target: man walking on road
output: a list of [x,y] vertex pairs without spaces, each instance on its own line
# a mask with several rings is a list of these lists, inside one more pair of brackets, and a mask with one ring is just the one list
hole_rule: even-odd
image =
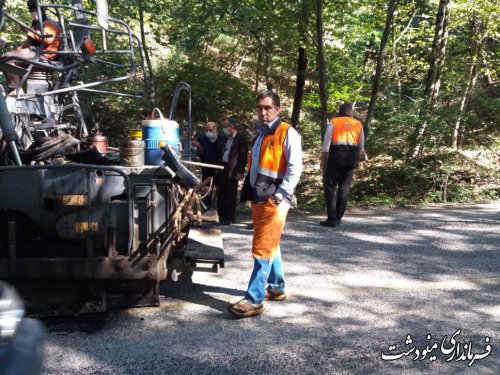
[[360,121],[353,119],[353,109],[351,103],[346,102],[339,107],[339,117],[332,118],[328,124],[325,134],[322,150],[321,165],[321,169],[324,170],[324,192],[327,209],[327,220],[319,222],[322,226],[333,227],[337,227],[340,223],[346,209],[349,195],[350,186],[354,170],[359,164],[360,158],[364,151],[364,136],[363,127]]
[[282,121],[278,116],[280,112],[280,99],[278,95],[270,90],[260,94],[257,99],[257,114],[261,125],[259,132],[252,149],[249,172],[250,176],[250,184],[253,190],[252,197],[252,214],[254,229],[252,248],[252,253],[254,260],[254,267],[244,299],[228,306],[228,310],[239,317],[247,317],[263,313],[263,300],[269,300],[282,301],[286,297],[284,276],[280,251],[280,240],[295,188],[302,172],[302,157],[301,140],[296,130],[290,125]]

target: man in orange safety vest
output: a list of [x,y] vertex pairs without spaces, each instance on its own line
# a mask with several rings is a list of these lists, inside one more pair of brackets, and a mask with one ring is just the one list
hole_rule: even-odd
[[257,136],[253,144],[249,165],[249,182],[251,187],[253,228],[252,255],[254,259],[254,265],[245,297],[241,300],[228,306],[228,310],[239,317],[247,317],[262,313],[264,300],[281,301],[285,299],[285,283],[280,250],[280,240],[295,188],[302,172],[302,153],[300,136],[292,126],[281,120],[278,116],[280,112],[280,99],[278,95],[270,90],[260,94],[257,99],[257,114],[260,125]]
[[353,108],[351,103],[345,102],[339,108],[339,116],[332,118],[329,122],[325,133],[322,150],[321,163],[321,168],[324,172],[324,192],[327,209],[327,220],[319,222],[322,226],[331,227],[337,227],[340,223],[346,209],[348,200],[349,192],[354,170],[359,164],[361,157],[364,152],[364,134],[361,122],[353,118]]

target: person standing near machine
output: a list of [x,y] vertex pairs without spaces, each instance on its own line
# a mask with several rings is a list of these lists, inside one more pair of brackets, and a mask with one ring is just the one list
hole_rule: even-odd
[[232,117],[228,117],[223,122],[223,129],[226,136],[223,143],[222,162],[224,168],[220,173],[218,192],[218,201],[217,201],[219,220],[221,225],[229,225],[236,222],[237,191],[238,187],[238,182],[243,179],[247,162],[248,146],[246,138],[237,132],[237,121]]
[[285,282],[280,250],[280,240],[295,189],[302,173],[302,153],[300,136],[292,126],[282,121],[278,116],[280,112],[280,99],[278,95],[270,90],[260,94],[257,99],[257,113],[261,127],[253,145],[249,171],[252,194],[252,215],[254,230],[252,245],[252,253],[254,260],[254,265],[245,297],[238,302],[227,306],[230,312],[239,317],[247,317],[257,315],[264,311],[263,300],[281,301],[285,299]]
[[[202,163],[208,164],[221,165],[222,162],[223,138],[218,136],[217,125],[214,121],[210,121],[205,124],[205,134],[201,136],[191,144],[196,147],[196,153]],[[207,178],[212,177],[214,186],[218,186],[219,171],[217,169],[206,167],[201,167],[202,179],[204,182]],[[203,202],[208,208],[212,203],[212,195],[209,195],[203,198]]]

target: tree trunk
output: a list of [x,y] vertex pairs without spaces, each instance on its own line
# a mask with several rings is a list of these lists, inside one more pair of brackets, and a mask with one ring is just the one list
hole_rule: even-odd
[[398,4],[398,0],[389,0],[388,5],[386,18],[385,25],[381,41],[377,62],[375,74],[373,80],[371,97],[368,109],[364,127],[365,137],[367,137],[373,116],[375,107],[376,98],[378,93],[381,75],[382,75],[385,51],[387,43],[391,28],[392,19],[396,8]]
[[435,31],[432,48],[431,58],[429,64],[429,68],[424,95],[425,95],[425,101],[422,106],[420,113],[420,121],[411,137],[409,158],[416,158],[421,151],[423,141],[429,120],[429,113],[434,108],[439,92],[441,81],[441,75],[446,53],[446,47],[448,39],[448,34],[449,10],[450,0],[440,0],[436,17]]
[[483,50],[482,56],[482,60],[485,70],[485,75],[487,78],[488,83],[489,85],[493,85],[494,81],[491,74],[488,63],[487,59],[487,55]]
[[326,130],[327,120],[328,122],[327,114],[328,108],[327,110],[328,95],[326,87],[326,67],[323,46],[323,22],[322,18],[323,6],[323,0],[316,0],[316,9],[317,53],[317,59],[319,75],[319,87],[321,107],[321,135],[322,139]]
[[[241,45],[243,38],[239,37],[235,45],[231,49],[231,50],[225,57],[224,62],[220,62],[217,64],[219,70],[228,73],[234,71],[236,76],[239,76],[239,72],[241,68],[242,62],[246,59],[247,54],[254,51],[246,50],[242,53],[238,53],[238,47]],[[235,57],[236,53],[239,56]]]
[[432,108],[436,102],[440,89],[442,68],[445,60],[446,48],[448,40],[448,34],[449,10],[450,0],[440,0],[438,11],[436,17],[435,33],[433,41],[431,59],[426,84],[426,88],[424,94],[426,97],[428,107]]
[[402,98],[402,82],[400,76],[400,71],[398,63],[397,46],[397,42],[395,36],[394,23],[394,19],[393,17],[392,24],[392,63],[394,71],[394,75],[396,83],[397,89],[397,104],[398,108],[401,104]]
[[260,72],[260,68],[262,63],[262,53],[263,49],[264,48],[260,47],[258,49],[258,54],[256,71],[255,86],[254,90],[256,94],[257,93],[259,89]]
[[457,119],[452,130],[451,143],[451,147],[458,150],[458,141],[460,129],[461,124],[465,110],[470,100],[474,87],[476,83],[479,69],[477,69],[476,60],[468,67],[466,82],[466,87],[463,94],[460,104],[459,114]]
[[463,93],[460,104],[459,114],[452,130],[451,139],[451,147],[458,150],[459,142],[459,136],[461,124],[466,109],[471,97],[478,77],[480,64],[483,57],[482,53],[484,49],[486,38],[488,32],[483,30],[485,25],[473,16],[473,22],[469,22],[470,30],[472,41],[470,51],[469,62],[465,78],[466,86]]
[[301,11],[298,27],[298,31],[301,40],[301,44],[298,49],[296,84],[293,107],[291,121],[293,127],[297,128],[299,124],[301,107],[303,97],[306,78],[306,73],[308,60],[307,55],[307,51],[305,47],[307,45],[308,39],[307,27],[310,21],[311,10],[310,5],[311,4],[310,0],[302,0]]
[[150,102],[153,107],[156,106],[156,97],[154,81],[153,71],[147,47],[144,26],[144,10],[142,4],[142,0],[139,0],[138,4],[139,6],[140,31],[141,37],[141,43],[144,50],[144,53],[148,69],[149,75],[149,81],[146,85],[146,90],[150,95]]
[[265,48],[264,46],[264,51],[265,55],[264,60],[265,64],[264,71],[265,78],[267,90],[272,90],[273,88],[273,84],[270,76],[271,74],[271,62],[272,52],[270,47],[268,43],[267,42]]
[[281,89],[281,85],[283,80],[284,74],[284,65],[281,65],[280,73],[279,78],[278,85],[276,89],[275,89],[278,95]]
[[371,76],[371,74],[368,74],[367,71],[368,62],[372,59],[375,54],[374,49],[375,51],[375,43],[374,36],[375,35],[371,34],[370,40],[366,49],[365,48],[363,63],[361,71],[361,73],[358,77],[360,84],[356,91],[358,97],[360,93],[364,86],[364,83],[369,81],[370,80],[369,75]]
[[393,25],[393,30],[392,37],[393,35],[392,55],[392,59],[394,67],[396,81],[397,87],[397,103],[400,107],[402,100],[402,82],[400,73],[401,71],[397,60],[398,58],[397,50],[398,44],[402,37],[407,33],[410,28],[416,13],[414,12],[410,18],[405,28],[397,38],[394,31],[394,17],[392,21]]
[[296,87],[295,91],[293,107],[291,121],[291,125],[296,128],[299,123],[301,107],[304,92],[305,82],[305,75],[307,67],[307,55],[305,47],[299,47],[298,54],[297,66]]

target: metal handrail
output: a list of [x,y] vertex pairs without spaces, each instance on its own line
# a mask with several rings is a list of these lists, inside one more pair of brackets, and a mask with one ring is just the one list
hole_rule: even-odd
[[[142,70],[143,78],[146,80],[147,75],[142,52],[140,55],[140,63],[138,64],[134,55],[135,53],[134,42],[136,42],[139,51],[142,51],[142,46],[140,40],[132,32],[129,26],[123,21],[110,17],[109,21],[121,26],[126,30],[112,29],[105,30],[102,35],[104,39],[106,34],[118,34],[128,36],[129,49],[117,50],[107,49],[105,41],[103,38],[103,48],[96,52],[98,55],[107,54],[125,54],[130,56],[130,65],[118,64],[99,59],[94,59],[95,62],[130,70],[126,75],[105,80],[71,86],[63,89],[51,91],[34,95],[17,95],[18,99],[32,99],[42,96],[50,96],[73,91],[80,91],[92,87],[118,82],[129,79],[135,75],[138,68]],[[28,71],[21,79],[21,85],[25,82],[33,66],[61,72],[68,71],[75,68],[88,61],[81,61],[62,66],[58,65],[53,65],[43,61],[35,61],[18,57],[3,58],[2,62],[7,62],[12,60],[21,61],[29,64]],[[97,13],[70,5],[62,4],[39,4],[40,8],[65,9],[80,13],[97,17]],[[41,55],[48,53],[58,55],[78,55],[85,58],[85,54],[72,45],[69,51],[39,51]],[[92,30],[99,30],[102,28],[82,23],[69,21],[68,26]],[[103,94],[125,95],[140,98],[144,96],[144,93],[132,94],[121,93],[105,90],[98,91]],[[2,13],[18,25],[31,28],[15,17],[4,11],[2,5]],[[43,38],[43,32],[36,32]]]

